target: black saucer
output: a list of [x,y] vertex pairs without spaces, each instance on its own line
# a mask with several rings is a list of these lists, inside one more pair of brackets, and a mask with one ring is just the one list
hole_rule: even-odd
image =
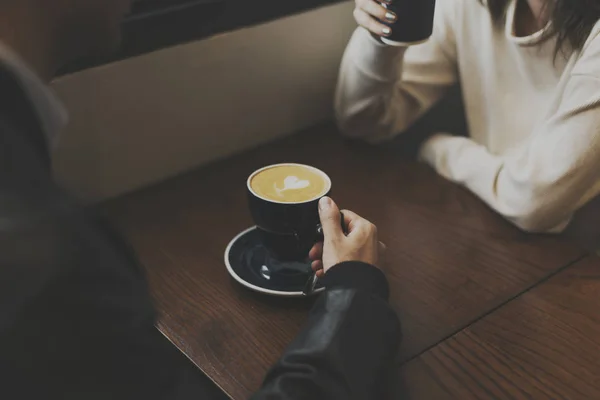
[[[265,294],[289,297],[300,297],[305,295],[303,291],[310,276],[310,261],[300,262],[282,262],[272,257],[263,245],[256,227],[252,227],[238,234],[228,245],[225,252],[225,264],[230,275],[242,285],[252,290]],[[317,284],[314,294],[322,291],[323,287]]]

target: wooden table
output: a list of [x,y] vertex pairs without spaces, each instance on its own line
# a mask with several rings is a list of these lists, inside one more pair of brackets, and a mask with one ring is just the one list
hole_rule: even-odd
[[454,399],[467,400],[514,399],[591,400],[600,399],[600,258],[593,256],[560,273],[549,280],[410,362],[403,369],[404,392],[410,392],[410,399],[432,399],[439,400]]
[[259,385],[268,367],[275,361],[303,323],[310,306],[310,300],[285,300],[257,295],[242,288],[229,277],[223,263],[223,252],[230,239],[251,224],[245,198],[245,180],[252,171],[262,166],[279,162],[297,162],[311,164],[327,172],[333,180],[333,196],[342,206],[358,212],[379,225],[382,240],[387,243],[392,303],[402,318],[405,336],[400,359],[417,363],[421,355],[530,289],[537,284],[583,258],[585,251],[556,237],[525,235],[501,219],[468,192],[443,180],[428,168],[398,156],[393,144],[382,148],[371,148],[342,140],[332,126],[326,125],[218,163],[111,203],[106,207],[112,218],[126,233],[136,248],[146,268],[160,314],[159,329],[234,400],[246,399]]

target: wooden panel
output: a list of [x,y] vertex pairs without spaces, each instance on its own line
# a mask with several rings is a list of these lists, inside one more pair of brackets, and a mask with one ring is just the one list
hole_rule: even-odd
[[252,171],[267,164],[282,162],[302,162],[321,168],[332,177],[334,197],[342,206],[356,211],[379,225],[382,240],[388,243],[388,273],[392,291],[392,303],[402,317],[406,337],[400,358],[407,359],[422,352],[566,265],[582,257],[583,251],[555,237],[525,235],[492,212],[468,192],[443,180],[426,167],[401,158],[393,145],[375,148],[343,141],[332,126],[327,125],[219,163],[115,202],[108,207],[114,221],[121,225],[137,249],[147,269],[158,307],[162,314],[159,326],[167,336],[234,399],[244,399],[257,388],[270,364],[276,359],[301,325],[310,306],[309,302],[283,300],[255,295],[241,288],[230,279],[223,264],[223,252],[229,240],[252,223],[245,202],[245,180]]
[[543,399],[585,400],[600,399],[600,258],[589,258],[566,270],[450,339],[429,351],[405,366],[403,376],[408,396],[411,400],[478,399]]

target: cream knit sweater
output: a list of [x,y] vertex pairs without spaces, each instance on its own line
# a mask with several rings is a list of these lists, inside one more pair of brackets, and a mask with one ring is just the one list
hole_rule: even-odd
[[554,40],[534,45],[541,32],[527,37],[516,37],[513,33],[516,0],[512,0],[503,30],[493,24],[486,8],[474,0],[438,0],[434,36],[427,42],[407,49],[384,46],[362,28],[356,29],[343,58],[336,96],[336,114],[342,131],[353,137],[361,137],[370,142],[380,142],[402,132],[443,96],[447,89],[458,81],[462,87],[471,138],[458,137],[443,133],[436,134],[422,146],[420,157],[444,177],[465,186],[499,213],[525,231],[558,232],[565,228],[576,210],[600,193],[600,35],[600,23],[596,25],[581,52],[568,51],[554,59]]

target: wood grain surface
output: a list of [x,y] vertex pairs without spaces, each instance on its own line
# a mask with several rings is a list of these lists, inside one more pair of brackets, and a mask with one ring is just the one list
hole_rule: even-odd
[[503,307],[497,311],[422,355],[405,366],[403,372],[404,392],[396,394],[396,398],[416,400],[476,399],[485,400],[501,399],[570,400],[591,400],[600,399],[600,258],[593,256],[580,262]]
[[342,140],[333,125],[325,125],[207,167],[110,203],[106,208],[113,221],[120,226],[136,248],[147,271],[157,306],[161,314],[159,327],[170,340],[234,399],[244,399],[258,387],[267,369],[278,357],[302,324],[310,307],[310,300],[286,300],[261,296],[243,289],[229,277],[223,263],[224,249],[232,237],[252,224],[246,205],[245,186],[247,176],[259,167],[280,162],[298,162],[313,165],[329,174],[333,182],[333,197],[343,207],[354,210],[379,226],[381,239],[388,244],[387,269],[392,291],[392,302],[402,318],[405,336],[400,360],[411,359],[567,265],[583,257],[585,251],[556,237],[527,235],[512,227],[464,189],[443,180],[428,168],[400,156],[397,143],[375,148]]

